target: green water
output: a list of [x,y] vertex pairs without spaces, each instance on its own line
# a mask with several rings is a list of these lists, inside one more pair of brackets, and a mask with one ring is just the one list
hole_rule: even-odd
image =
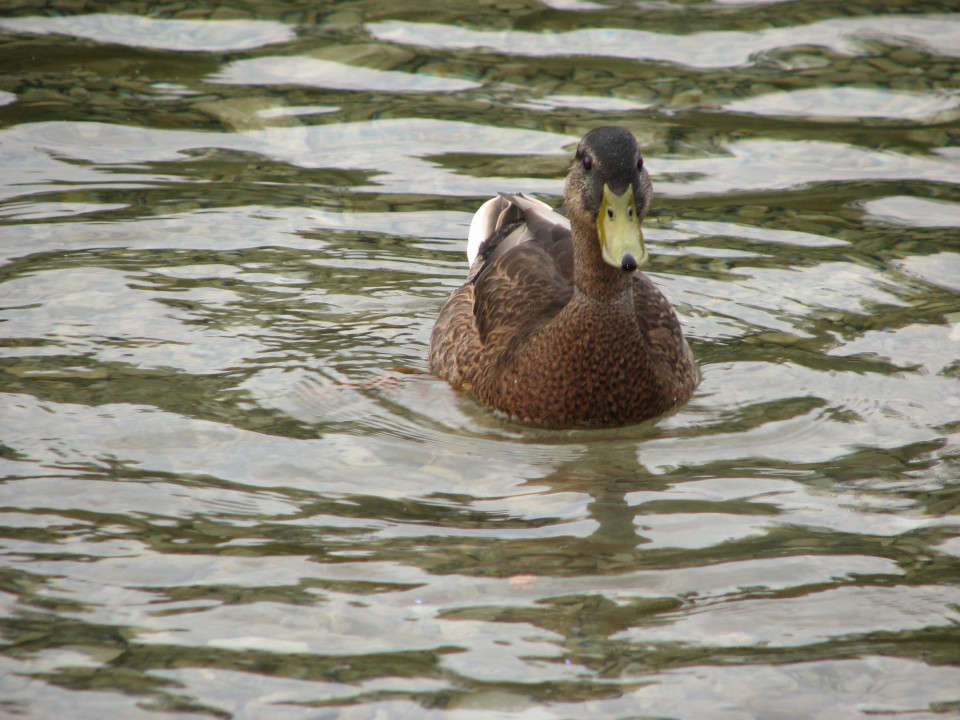
[[[42,718],[579,719],[960,718],[960,9],[953,2],[712,2],[298,3],[59,3],[8,4],[0,13],[0,717]],[[659,422],[608,431],[546,431],[509,424],[429,375],[428,336],[443,300],[466,277],[465,236],[473,210],[496,191],[527,191],[557,206],[574,144],[589,128],[615,122],[639,137],[657,196],[646,226],[651,275],[675,305],[704,376],[690,404]]]

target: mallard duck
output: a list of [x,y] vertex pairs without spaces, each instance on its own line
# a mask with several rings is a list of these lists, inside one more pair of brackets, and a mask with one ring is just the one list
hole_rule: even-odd
[[491,408],[521,422],[553,427],[619,426],[656,417],[687,401],[699,380],[698,370],[672,305],[640,269],[648,257],[639,225],[649,210],[653,189],[634,135],[621,127],[600,127],[583,136],[566,179],[564,201],[569,220],[541,202],[520,194],[502,194],[484,204],[473,218],[468,237],[469,274],[465,283],[452,293],[440,313],[431,336],[430,361],[435,373]]

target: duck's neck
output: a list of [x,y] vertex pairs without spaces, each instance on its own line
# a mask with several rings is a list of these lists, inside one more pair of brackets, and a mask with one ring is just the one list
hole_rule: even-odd
[[632,273],[610,265],[603,259],[598,234],[592,224],[585,227],[574,225],[572,229],[574,254],[574,282],[577,294],[587,299],[608,303],[623,299],[632,292]]

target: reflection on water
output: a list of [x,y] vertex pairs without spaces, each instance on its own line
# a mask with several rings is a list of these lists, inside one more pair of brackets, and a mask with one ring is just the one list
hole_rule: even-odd
[[452,50],[475,49],[493,50],[506,55],[544,57],[586,55],[674,63],[699,68],[716,68],[740,66],[750,62],[756,55],[794,46],[812,46],[844,54],[861,54],[867,40],[880,39],[899,45],[903,39],[922,39],[923,45],[937,53],[957,57],[960,53],[955,42],[955,25],[960,16],[930,14],[925,16],[895,15],[848,18],[833,18],[816,23],[752,29],[748,31],[717,30],[693,32],[687,27],[677,34],[611,27],[589,27],[564,32],[484,31],[444,24],[384,21],[366,25],[375,38],[388,42]]
[[960,100],[951,92],[925,94],[852,87],[834,87],[830,88],[813,88],[788,92],[777,92],[732,102],[726,105],[725,110],[732,112],[802,117],[847,118],[857,120],[867,118],[883,118],[900,120],[937,121],[956,120],[960,114]]
[[304,85],[342,90],[377,92],[445,92],[460,91],[479,87],[478,83],[455,79],[446,79],[424,75],[346,65],[338,62],[309,57],[263,57],[234,62],[211,80],[215,82],[243,85]]
[[[114,6],[110,14],[26,5],[0,19],[0,251],[0,467],[0,714],[29,717],[440,718],[761,718],[946,717],[960,713],[960,434],[960,171],[958,95],[960,18],[947,3],[834,8],[812,2],[625,5],[556,0],[502,6],[369,3],[305,9],[296,4]],[[465,273],[464,240],[473,209],[495,191],[526,191],[558,205],[571,150],[589,127],[624,123],[640,138],[658,195],[645,233],[653,252],[650,273],[677,308],[704,375],[689,405],[659,422],[605,431],[545,431],[507,423],[429,375],[425,356],[435,314]]]
[[216,22],[176,19],[162,19],[135,15],[95,13],[91,14],[53,17],[26,16],[0,19],[0,28],[17,35],[61,35],[86,39],[107,45],[114,44],[169,51],[202,52],[223,52],[249,50],[267,44],[288,42],[296,36],[291,28],[280,23],[248,20],[221,20]]

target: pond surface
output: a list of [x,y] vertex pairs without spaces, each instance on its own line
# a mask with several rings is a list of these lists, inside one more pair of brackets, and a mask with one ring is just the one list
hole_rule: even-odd
[[[614,2],[579,0],[417,3],[105,3],[56,1],[10,3],[0,18],[0,542],[0,714],[32,718],[601,719],[960,717],[960,19],[955,2]],[[646,227],[651,275],[675,305],[704,375],[690,404],[658,422],[605,431],[543,431],[506,422],[428,374],[427,341],[440,305],[466,275],[465,236],[473,210],[495,191],[527,191],[556,206],[576,140],[592,126],[627,125],[640,139],[657,194]]]

